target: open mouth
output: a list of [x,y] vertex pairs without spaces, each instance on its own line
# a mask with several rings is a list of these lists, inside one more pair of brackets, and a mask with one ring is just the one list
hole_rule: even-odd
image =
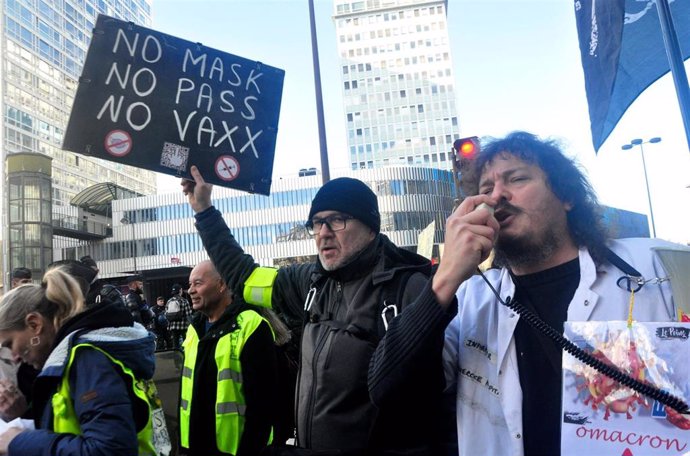
[[320,248],[321,253],[327,253],[335,250],[335,247],[333,246],[324,246]]
[[499,223],[503,222],[504,221],[509,217],[513,214],[512,213],[508,211],[504,210],[498,210],[500,211],[495,212],[494,216]]

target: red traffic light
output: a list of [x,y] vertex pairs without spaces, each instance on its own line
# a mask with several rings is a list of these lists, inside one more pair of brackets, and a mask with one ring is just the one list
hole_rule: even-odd
[[479,140],[477,136],[462,138],[454,141],[453,146],[458,155],[458,159],[472,159],[476,156],[479,151],[480,146],[479,144]]

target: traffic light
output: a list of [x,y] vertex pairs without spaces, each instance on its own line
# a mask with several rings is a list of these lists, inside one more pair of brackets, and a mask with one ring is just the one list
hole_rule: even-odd
[[479,144],[479,140],[477,136],[473,136],[471,137],[463,138],[455,140],[453,144],[453,148],[455,149],[457,155],[457,159],[466,159],[470,160],[475,158],[477,153],[479,152],[480,145]]
[[453,142],[454,157],[453,162],[454,175],[458,197],[458,204],[467,196],[474,193],[478,184],[475,170],[472,163],[477,156],[480,150],[480,144],[478,136],[472,136],[458,139]]

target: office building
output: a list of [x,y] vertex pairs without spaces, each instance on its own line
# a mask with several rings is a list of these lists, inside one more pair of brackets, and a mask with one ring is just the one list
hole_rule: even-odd
[[[8,155],[19,153],[38,153],[52,159],[52,222],[57,234],[82,225],[84,214],[69,203],[79,192],[95,184],[109,182],[138,194],[150,194],[156,191],[156,179],[154,173],[61,150],[62,140],[97,15],[101,13],[127,20],[146,26],[151,24],[151,0],[7,0],[2,3],[3,24],[0,40],[2,59],[0,93],[3,113],[0,140],[2,151],[0,170],[3,180],[0,196],[3,225],[2,238],[10,242],[3,242],[3,268],[6,272],[17,266],[34,264],[35,277],[40,278],[41,269],[51,260],[48,256],[39,259],[33,258],[30,250],[18,247],[36,243],[43,249],[49,237],[31,225],[22,226],[25,220],[24,215],[18,211],[10,221],[8,187],[5,169]],[[9,252],[13,244],[17,247],[11,257]],[[7,228],[11,223],[13,228],[11,234]]]
[[452,170],[449,154],[459,131],[454,86],[454,80],[446,13],[448,4],[447,0],[366,0],[362,1],[334,0],[334,18],[337,36],[349,156],[352,169],[374,168],[396,164],[411,164]]

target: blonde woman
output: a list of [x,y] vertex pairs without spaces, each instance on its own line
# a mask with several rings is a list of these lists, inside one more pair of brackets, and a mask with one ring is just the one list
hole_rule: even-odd
[[0,303],[0,343],[11,350],[14,360],[29,363],[41,371],[34,384],[33,406],[36,430],[25,431],[13,427],[0,436],[0,454],[19,455],[153,455],[151,409],[142,380],[152,378],[155,365],[153,337],[139,324],[135,324],[130,313],[122,306],[107,304],[86,309],[79,283],[59,267],[47,270],[41,284],[22,285],[6,294]]

